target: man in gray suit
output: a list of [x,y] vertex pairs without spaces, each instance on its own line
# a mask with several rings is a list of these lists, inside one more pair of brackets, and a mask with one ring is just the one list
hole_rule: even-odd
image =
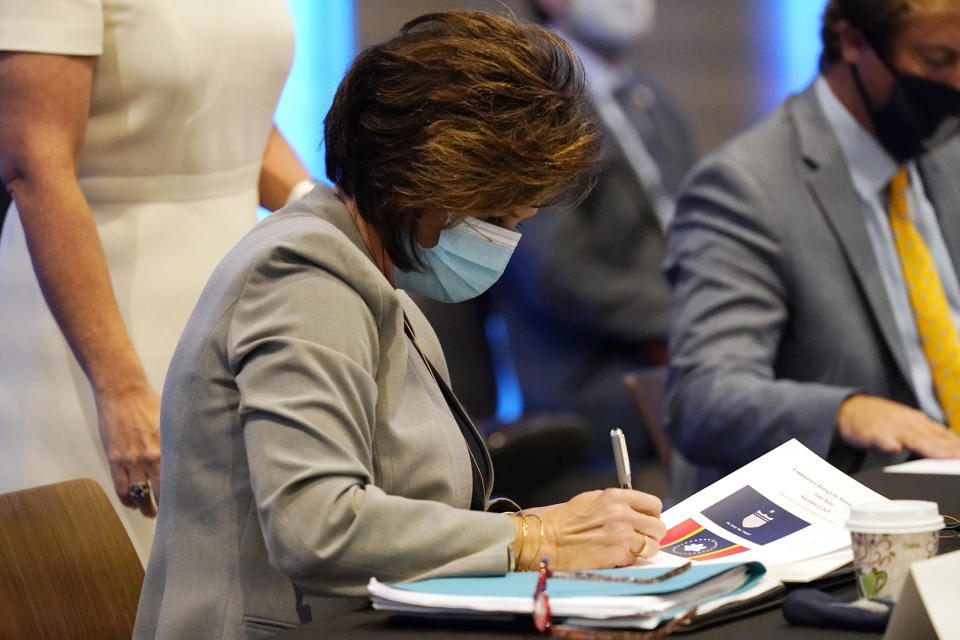
[[[937,391],[914,316],[930,306],[913,304],[888,216],[890,182],[897,175],[909,176],[905,202],[938,276],[945,320],[955,346],[960,306],[960,142],[955,135],[960,104],[960,13],[955,0],[830,0],[824,15],[822,73],[806,91],[785,101],[771,116],[715,153],[695,169],[683,188],[670,234],[665,269],[672,288],[671,367],[668,385],[669,427],[675,446],[701,468],[699,485],[706,484],[793,437],[849,472],[861,467],[867,456],[890,460],[909,451],[927,457],[960,457],[960,437],[944,426],[944,390]],[[949,384],[960,383],[955,369]],[[960,363],[960,353],[947,360]]]
[[530,2],[540,21],[570,42],[579,55],[587,74],[592,106],[604,128],[606,141],[597,185],[587,198],[572,210],[545,213],[523,224],[524,242],[517,249],[503,277],[492,290],[487,303],[505,320],[513,362],[527,412],[567,411],[582,415],[594,426],[594,465],[611,464],[608,432],[613,427],[625,428],[632,455],[639,457],[653,453],[622,381],[623,375],[638,368],[665,364],[670,292],[660,270],[665,243],[663,230],[672,215],[673,199],[682,177],[695,160],[693,145],[680,112],[656,84],[636,71],[633,60],[654,19],[654,1],[602,2],[571,0],[537,0]]

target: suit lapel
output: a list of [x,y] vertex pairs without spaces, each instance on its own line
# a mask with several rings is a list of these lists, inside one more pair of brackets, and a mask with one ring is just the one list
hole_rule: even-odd
[[960,139],[955,139],[920,161],[919,168],[926,192],[936,213],[941,232],[951,260],[955,273],[960,274],[960,207],[960,186],[957,179],[960,174]]
[[791,117],[797,130],[801,153],[806,166],[810,168],[807,178],[807,186],[820,211],[835,234],[850,267],[864,294],[875,320],[903,375],[909,380],[909,370],[887,294],[881,278],[878,264],[863,219],[862,204],[854,188],[843,154],[830,124],[820,107],[813,86],[791,100],[789,108]]

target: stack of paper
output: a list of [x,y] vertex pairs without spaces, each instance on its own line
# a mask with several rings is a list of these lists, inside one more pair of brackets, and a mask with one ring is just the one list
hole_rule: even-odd
[[[552,616],[572,625],[628,627],[651,629],[668,619],[708,602],[763,586],[760,594],[778,586],[776,581],[762,582],[764,570],[760,563],[728,563],[695,566],[665,581],[651,584],[551,578],[546,581]],[[385,585],[372,578],[368,586],[375,608],[422,616],[466,617],[531,614],[538,573],[528,572],[491,577],[440,578],[405,584]],[[629,567],[595,572],[615,576],[628,576],[648,579],[664,573],[666,569]]]

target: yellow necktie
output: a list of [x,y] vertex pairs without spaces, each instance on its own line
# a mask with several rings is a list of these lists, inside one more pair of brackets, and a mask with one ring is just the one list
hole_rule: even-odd
[[900,168],[890,183],[890,204],[889,219],[907,287],[911,305],[922,347],[930,368],[937,396],[945,415],[946,423],[955,431],[960,433],[960,337],[953,322],[949,306],[932,257],[923,239],[910,218],[907,202],[908,172],[906,168]]

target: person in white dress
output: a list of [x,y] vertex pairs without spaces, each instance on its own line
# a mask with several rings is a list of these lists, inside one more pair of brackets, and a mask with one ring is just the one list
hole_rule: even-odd
[[[236,0],[218,2],[175,0],[0,0],[0,172],[13,198],[0,238],[0,493],[83,476],[96,478],[110,494],[142,560],[149,554],[160,487],[159,390],[180,333],[210,273],[219,260],[256,221],[257,204],[277,209],[309,176],[271,121],[294,50],[290,20],[283,0]],[[134,489],[150,481],[152,493]]]

